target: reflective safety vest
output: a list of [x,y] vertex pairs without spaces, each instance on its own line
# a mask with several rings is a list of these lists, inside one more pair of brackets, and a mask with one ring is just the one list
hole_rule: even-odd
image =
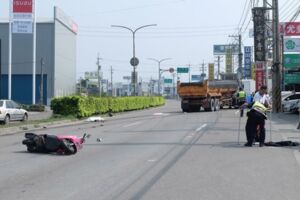
[[243,91],[239,91],[238,94],[238,98],[241,99],[245,99],[246,97],[246,93]]
[[257,101],[253,104],[252,109],[253,109],[265,115],[265,114],[267,110],[267,108],[261,103]]

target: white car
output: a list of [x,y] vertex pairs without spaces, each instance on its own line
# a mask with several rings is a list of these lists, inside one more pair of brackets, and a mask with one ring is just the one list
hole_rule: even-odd
[[284,112],[296,112],[298,110],[297,105],[298,107],[298,103],[300,100],[300,94],[298,91],[297,93],[291,94],[287,96],[282,99],[282,107]]
[[26,121],[28,118],[28,113],[26,110],[22,109],[20,105],[14,101],[12,100],[0,100],[0,122],[7,124],[11,121],[15,121],[17,120],[22,121]]

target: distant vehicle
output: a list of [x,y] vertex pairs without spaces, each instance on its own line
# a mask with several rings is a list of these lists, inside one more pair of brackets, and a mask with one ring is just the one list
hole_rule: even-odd
[[28,120],[28,112],[25,110],[21,108],[21,105],[12,100],[0,100],[0,122],[7,124],[11,121],[24,121]]
[[298,103],[300,100],[300,92],[296,92],[298,93],[291,94],[284,97],[283,96],[282,103],[282,107],[284,112],[297,112],[298,108]]
[[201,106],[205,111],[216,111],[225,106],[232,107],[236,107],[236,103],[237,103],[236,99],[234,95],[238,88],[238,82],[233,80],[219,80],[209,81],[205,80],[207,81],[196,83],[179,83],[177,88],[177,92],[181,99],[181,108],[183,112],[187,112],[200,111]]

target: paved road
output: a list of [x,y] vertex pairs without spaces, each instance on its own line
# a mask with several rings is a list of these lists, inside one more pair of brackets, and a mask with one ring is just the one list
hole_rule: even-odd
[[[7,135],[0,137],[0,193],[1,199],[43,200],[54,199],[72,200],[109,199],[167,199],[242,200],[262,199],[267,200],[298,199],[300,194],[300,177],[299,154],[298,148],[246,147],[241,146],[245,139],[243,129],[241,133],[241,144],[237,144],[239,119],[236,110],[225,110],[218,112],[182,113],[179,108],[180,104],[176,101],[168,101],[167,105],[163,107],[122,114],[108,119],[102,127],[100,123],[86,123],[57,128],[41,130],[37,133],[60,134],[70,134],[81,135],[84,131],[92,135],[81,152],[73,156],[61,156],[25,153],[25,147],[21,145],[22,134]],[[284,138],[297,139],[300,133],[289,123],[275,115],[271,125],[273,142]],[[103,138],[103,143],[97,143],[96,138]],[[246,119],[242,118],[240,127],[243,127]],[[268,131],[268,140],[270,135]]]

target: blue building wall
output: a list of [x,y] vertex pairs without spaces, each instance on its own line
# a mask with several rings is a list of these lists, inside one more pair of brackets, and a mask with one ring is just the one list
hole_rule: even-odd
[[[25,104],[32,104],[32,75],[12,75],[12,100],[14,100],[20,103]],[[1,78],[1,82],[0,99],[8,99],[8,76],[6,75],[2,75]],[[41,75],[36,75],[36,103],[40,103],[40,93]],[[47,101],[47,75],[43,75],[43,104],[46,105]]]

